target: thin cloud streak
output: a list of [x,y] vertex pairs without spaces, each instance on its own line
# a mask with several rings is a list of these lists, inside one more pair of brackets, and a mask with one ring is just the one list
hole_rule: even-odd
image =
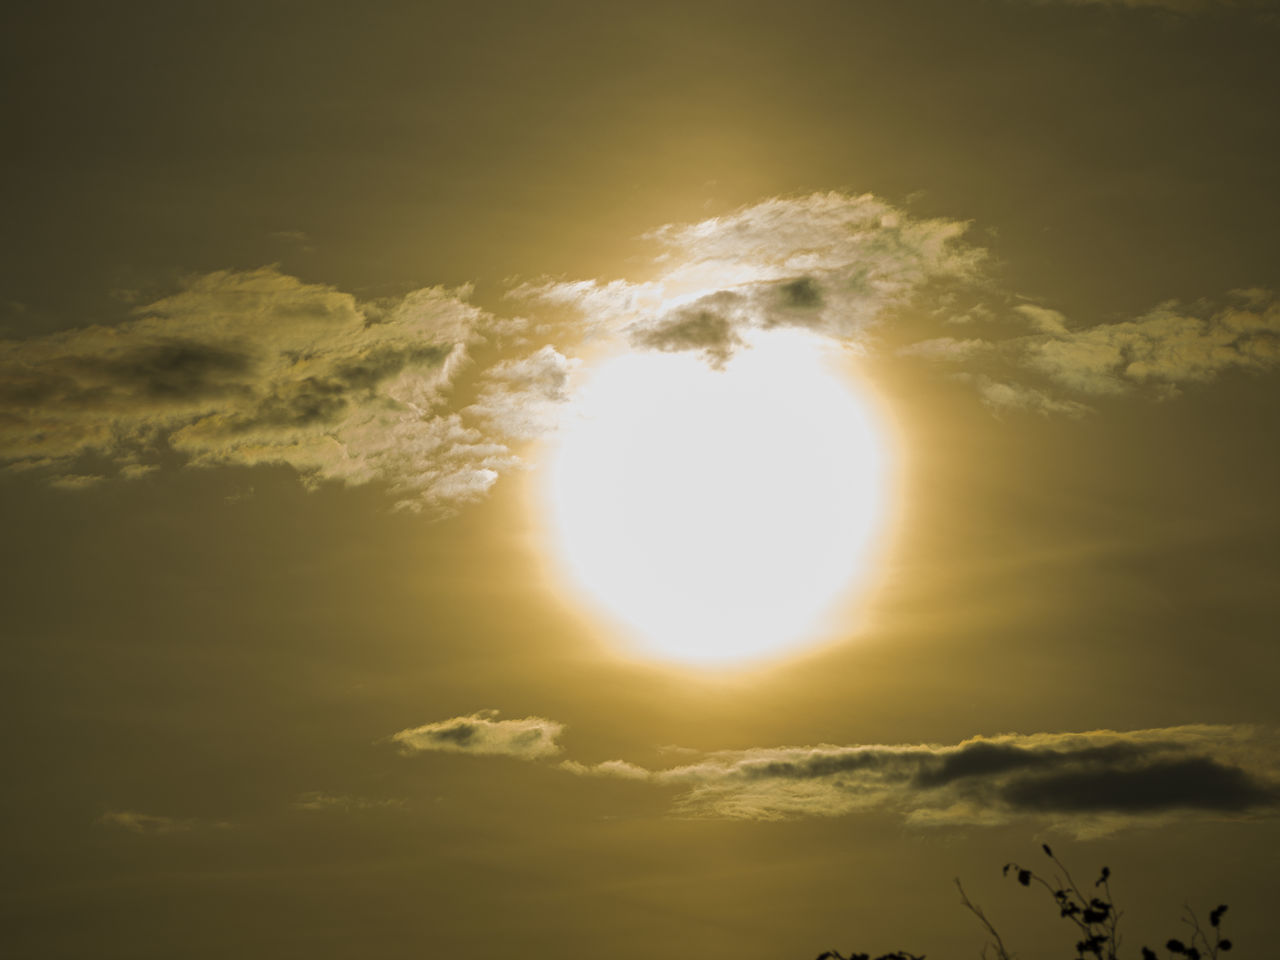
[[150,836],[184,833],[201,829],[227,829],[232,825],[225,821],[212,821],[192,818],[184,819],[129,810],[106,811],[97,821],[99,825],[123,830],[131,834]]

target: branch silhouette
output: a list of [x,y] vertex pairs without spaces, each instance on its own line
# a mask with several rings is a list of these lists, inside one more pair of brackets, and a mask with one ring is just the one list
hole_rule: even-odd
[[[1048,844],[1042,844],[1043,853],[1054,865],[1047,876],[1014,862],[1006,863],[1002,872],[1006,877],[1011,874],[1021,886],[1030,888],[1035,883],[1048,893],[1060,917],[1071,922],[1077,938],[1074,944],[1076,960],[1122,960],[1119,925],[1124,912],[1116,906],[1110,885],[1111,873],[1109,866],[1102,867],[1092,889],[1083,890]],[[1233,950],[1233,941],[1222,935],[1222,919],[1229,907],[1221,903],[1208,914],[1208,928],[1202,925],[1199,917],[1190,906],[1184,904],[1181,920],[1191,930],[1187,941],[1171,937],[1163,946],[1169,957],[1190,960],[1224,960],[1222,955]],[[1016,960],[996,928],[979,905],[972,903],[958,877],[955,881],[962,906],[975,916],[986,932],[988,939],[981,951],[982,960]],[[822,953],[816,960],[925,960],[925,956],[899,950],[874,957],[864,952],[853,952],[847,955],[832,950]],[[1140,949],[1140,960],[1160,960],[1160,954],[1144,944]]]

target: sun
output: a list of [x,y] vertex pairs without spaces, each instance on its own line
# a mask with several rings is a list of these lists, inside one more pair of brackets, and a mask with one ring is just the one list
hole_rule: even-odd
[[570,415],[551,448],[541,481],[551,552],[573,589],[620,630],[630,651],[650,658],[715,666],[781,655],[814,640],[832,606],[858,581],[885,510],[886,451],[870,408],[818,339],[793,330],[758,334],[720,370],[689,353],[629,353],[601,361],[578,392]]

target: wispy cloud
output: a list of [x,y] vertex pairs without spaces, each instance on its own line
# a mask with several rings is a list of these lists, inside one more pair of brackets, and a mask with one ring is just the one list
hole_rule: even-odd
[[105,481],[106,477],[100,475],[72,474],[58,474],[50,477],[49,484],[54,487],[65,490],[84,490],[95,486]]
[[308,791],[298,796],[292,805],[295,809],[313,812],[346,813],[375,810],[398,809],[404,807],[404,800],[396,798],[373,798],[340,794],[333,794],[322,791]]
[[1166,392],[1183,384],[1209,382],[1229,369],[1267,370],[1280,363],[1280,305],[1268,291],[1249,290],[1234,295],[1237,301],[1201,316],[1170,301],[1133,320],[1069,330],[1064,320],[1046,325],[1043,310],[1031,315],[1040,332],[1022,345],[1024,363],[1063,386],[1091,395],[1118,394],[1143,386]]
[[1093,408],[1080,401],[1054,396],[1044,391],[1015,382],[1004,382],[981,375],[969,378],[975,385],[983,402],[995,411],[1009,410],[1028,411],[1043,414],[1059,414],[1075,417],[1091,412]]
[[562,750],[557,740],[564,728],[563,724],[537,717],[501,720],[496,710],[484,710],[470,715],[457,717],[399,731],[389,738],[407,755],[428,752],[443,752],[505,756],[523,759],[536,759],[555,755]]
[[1188,307],[1175,302],[1164,303],[1131,320],[1079,326],[1057,311],[1035,304],[1018,304],[1010,312],[1024,329],[1001,337],[939,337],[913,342],[897,349],[898,355],[944,365],[973,382],[984,402],[995,409],[1019,409],[1076,416],[1089,411],[1097,398],[1135,394],[1163,400],[1177,395],[1188,385],[1206,384],[1231,371],[1269,372],[1280,365],[1280,302],[1270,290],[1252,289],[1231,292],[1223,305]]
[[479,398],[467,408],[467,413],[484,423],[489,429],[506,438],[518,441],[532,439],[555,429],[561,411],[571,395],[570,377],[580,361],[563,354],[553,346],[548,345],[527,356],[498,363],[484,373]]

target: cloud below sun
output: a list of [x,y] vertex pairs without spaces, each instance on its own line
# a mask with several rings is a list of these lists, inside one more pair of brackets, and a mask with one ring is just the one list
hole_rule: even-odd
[[[846,816],[875,811],[890,811],[916,827],[990,826],[1031,819],[1087,837],[1128,827],[1191,819],[1273,818],[1280,810],[1280,756],[1274,734],[1249,726],[1188,725],[1156,729],[973,737],[953,745],[927,744],[821,745],[722,751],[705,754],[693,762],[655,770],[619,758],[593,764],[564,759],[558,769],[577,777],[616,779],[676,790],[671,812],[676,817],[761,820]],[[564,725],[539,717],[499,721],[495,710],[403,730],[391,737],[405,756],[435,752],[545,760],[560,754]]]

